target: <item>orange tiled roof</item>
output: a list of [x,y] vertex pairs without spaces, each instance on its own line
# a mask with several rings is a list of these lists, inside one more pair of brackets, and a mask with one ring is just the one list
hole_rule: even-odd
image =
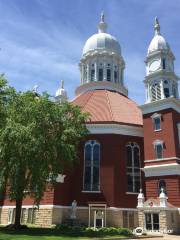
[[141,110],[140,110],[135,102],[124,96],[119,93],[107,90],[93,90],[84,93],[76,97],[72,102],[73,104],[78,105],[82,108],[82,111],[91,113],[90,114],[90,122],[99,123],[113,123],[113,122],[125,124],[136,125],[142,125],[142,115]]

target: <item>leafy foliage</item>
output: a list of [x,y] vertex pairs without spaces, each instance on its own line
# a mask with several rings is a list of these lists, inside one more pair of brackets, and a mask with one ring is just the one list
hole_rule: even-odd
[[125,228],[106,227],[102,228],[97,228],[95,229],[91,227],[88,228],[83,226],[72,226],[64,224],[59,224],[58,226],[57,224],[55,228],[59,233],[71,236],[78,236],[93,237],[97,237],[114,236],[119,235],[128,236],[132,236],[132,232],[129,229]]
[[8,187],[8,192],[10,200],[20,201],[19,204],[22,204],[22,200],[28,193],[35,199],[35,203],[39,203],[47,186],[47,179],[49,179],[49,186],[53,185],[58,174],[63,172],[66,167],[72,166],[77,160],[77,155],[79,143],[87,133],[85,122],[88,116],[87,114],[81,112],[79,107],[67,103],[59,104],[50,100],[48,94],[38,95],[32,92],[20,93],[11,88],[7,87],[7,82],[1,78],[0,85],[0,102],[2,109],[0,113],[2,117],[0,132],[0,190],[4,189]]

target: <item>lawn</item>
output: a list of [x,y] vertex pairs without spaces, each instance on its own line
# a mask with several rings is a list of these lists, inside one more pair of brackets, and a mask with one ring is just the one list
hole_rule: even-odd
[[68,234],[62,234],[57,231],[50,229],[31,228],[18,231],[12,230],[8,230],[4,228],[0,227],[0,240],[76,240],[74,239],[79,240],[100,239],[108,239],[123,238],[127,238],[127,236],[120,235],[118,236],[106,236],[95,238],[91,237],[87,237],[73,236],[68,236]]
[[[95,238],[89,237],[91,238],[83,237],[74,237],[58,236],[41,236],[43,235],[37,236],[39,235],[33,236],[21,234],[13,234],[1,233],[0,231],[0,240],[76,240],[82,240],[99,239],[101,238]],[[116,239],[123,238],[123,237],[124,236],[113,236],[109,237],[104,237],[100,239],[103,239],[113,239],[118,238]],[[128,238],[126,237],[124,237],[124,238]]]

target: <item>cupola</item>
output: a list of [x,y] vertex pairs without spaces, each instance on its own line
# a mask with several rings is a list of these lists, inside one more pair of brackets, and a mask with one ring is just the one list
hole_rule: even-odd
[[160,25],[157,17],[156,16],[154,26],[154,36],[149,45],[145,62],[146,64],[146,76],[144,81],[146,89],[146,103],[154,102],[155,101],[160,100],[171,97],[178,98],[178,86],[177,81],[179,80],[178,76],[174,73],[174,62],[175,58],[169,44],[161,34],[160,31]]
[[106,32],[107,28],[107,25],[105,21],[104,13],[102,13],[98,27],[98,32],[90,37],[86,42],[83,49],[82,57],[79,64],[81,76],[81,84],[76,91],[76,96],[84,92],[95,89],[107,89],[119,92],[127,96],[128,92],[124,84],[124,73],[125,63],[123,58],[121,54],[121,49],[120,45],[118,41],[115,37],[110,34]]
[[61,103],[67,101],[68,99],[66,90],[64,88],[64,82],[62,79],[60,88],[56,91],[55,95],[55,99],[56,101]]

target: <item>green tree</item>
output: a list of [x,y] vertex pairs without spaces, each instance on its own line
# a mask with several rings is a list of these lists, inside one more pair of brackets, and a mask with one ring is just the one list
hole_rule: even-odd
[[49,184],[53,187],[55,183],[55,180],[59,173],[62,174],[65,168],[68,167],[73,166],[77,160],[79,143],[88,132],[85,125],[88,115],[80,111],[80,108],[69,103],[58,104],[50,100],[48,94],[44,94],[38,97],[35,93],[31,92],[20,93],[15,91],[11,91],[10,97],[6,98],[5,111],[6,119],[1,127],[0,132],[0,189],[6,189],[9,199],[16,202],[15,228],[20,228],[20,221],[22,202],[25,197],[29,194],[34,198],[36,204],[38,205],[42,197],[44,192]]

